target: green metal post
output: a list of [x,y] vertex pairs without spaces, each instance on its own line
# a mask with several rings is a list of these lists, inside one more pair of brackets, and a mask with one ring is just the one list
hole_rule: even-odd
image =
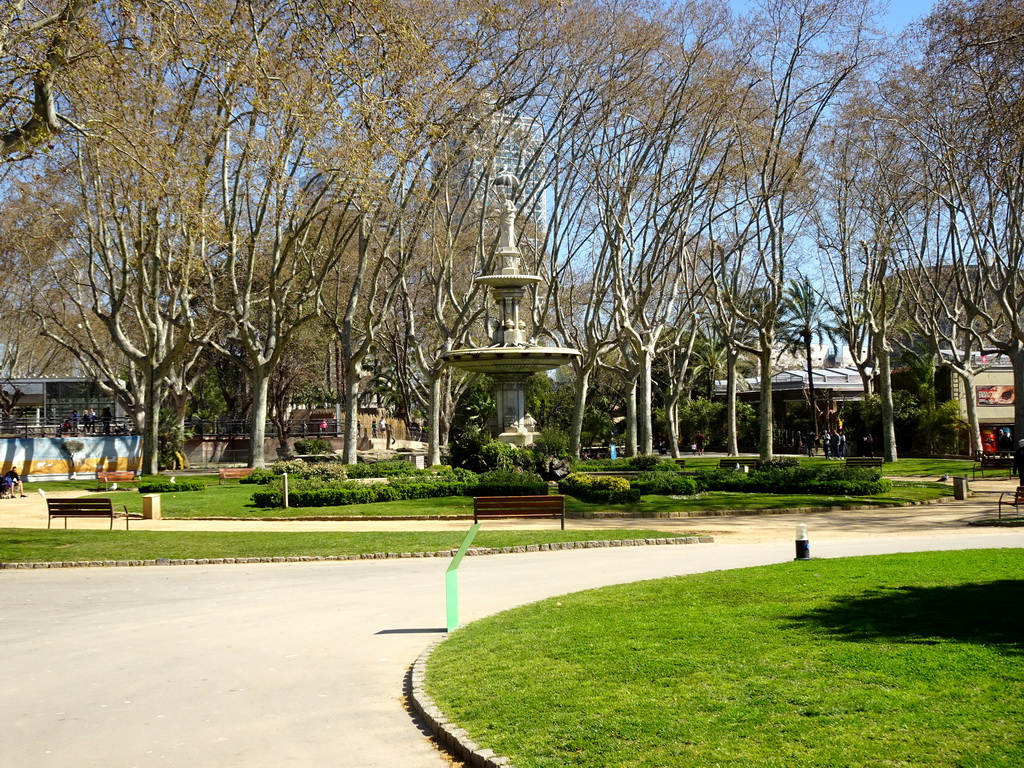
[[458,568],[467,551],[481,526],[480,522],[476,523],[468,531],[459,549],[448,568],[446,572],[447,631],[451,632],[459,626],[458,595]]

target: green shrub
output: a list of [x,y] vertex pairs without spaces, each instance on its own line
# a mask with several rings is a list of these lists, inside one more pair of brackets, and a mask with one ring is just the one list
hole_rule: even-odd
[[190,480],[179,480],[174,483],[166,481],[161,480],[157,481],[151,481],[139,482],[138,491],[143,494],[175,492],[185,492],[202,491],[206,490],[206,483],[202,481]]
[[310,465],[301,459],[293,459],[274,462],[269,469],[276,475],[281,475],[286,473],[290,475],[302,475]]
[[632,458],[620,458],[616,459],[606,459],[572,460],[573,468],[578,471],[592,472],[611,471],[630,471],[633,469]]
[[641,472],[650,471],[663,461],[656,455],[647,454],[634,456],[629,459],[629,466],[631,470]]
[[[297,473],[299,477],[307,479],[316,479],[326,481],[342,481],[348,478],[348,465],[337,463],[321,462],[306,464],[304,468]],[[291,472],[289,476],[291,479]]]
[[345,465],[348,477],[353,478],[367,478],[401,476],[427,476],[434,474],[429,470],[416,468],[412,463],[401,460],[388,461],[372,463],[365,463]]
[[[340,506],[420,498],[433,498],[465,495],[469,487],[466,483],[449,480],[368,484],[345,482],[326,483],[317,479],[306,480],[301,478],[289,483],[289,507],[311,507]],[[260,507],[282,507],[283,483],[279,480],[253,493],[253,502]]]
[[759,471],[777,468],[790,468],[799,466],[799,461],[795,458],[788,458],[778,458],[770,460],[757,460],[754,464],[754,469]]
[[693,478],[685,475],[667,473],[662,471],[652,471],[643,473],[631,481],[631,487],[636,490],[642,495],[674,495],[689,496],[697,493],[697,485]]
[[253,484],[262,485],[267,484],[278,478],[279,474],[271,470],[260,468],[254,468],[250,475],[239,479],[239,484]]
[[641,493],[637,490],[631,489],[629,481],[623,478],[613,477],[595,477],[580,473],[572,473],[559,483],[559,492],[591,503],[610,504],[623,504],[639,502]]
[[549,491],[549,485],[536,474],[518,471],[496,470],[481,475],[470,493],[475,496],[547,495]]
[[538,460],[536,454],[530,449],[507,444],[493,439],[481,448],[480,456],[488,470],[535,472]]
[[698,492],[713,490],[737,492],[750,491],[749,475],[729,469],[712,469],[710,470],[698,470],[693,476]]
[[633,489],[629,489],[618,491],[606,489],[596,489],[588,492],[587,496],[584,500],[590,503],[612,505],[620,505],[638,503],[642,500],[640,491]]
[[303,438],[294,440],[294,449],[298,454],[313,455],[321,455],[333,453],[333,446],[328,440],[320,438]]
[[731,470],[702,470],[695,473],[694,478],[698,490],[762,493],[802,493],[826,495],[873,495],[891,490],[891,482],[883,478],[879,469],[865,468],[853,468],[837,465],[815,467],[781,465],[773,463],[764,469],[744,473]]
[[570,436],[565,430],[555,427],[542,428],[540,439],[534,444],[535,452],[543,456],[552,456],[560,458],[565,458],[569,457]]

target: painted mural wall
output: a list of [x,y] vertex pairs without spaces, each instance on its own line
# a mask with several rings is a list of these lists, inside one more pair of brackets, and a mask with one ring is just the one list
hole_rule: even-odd
[[[47,480],[94,478],[98,471],[131,470],[137,473],[141,472],[142,440],[141,436],[77,436],[69,438],[13,438],[0,440],[0,474],[7,472],[13,465],[24,479]],[[82,447],[70,454],[65,448],[71,441],[80,443]]]

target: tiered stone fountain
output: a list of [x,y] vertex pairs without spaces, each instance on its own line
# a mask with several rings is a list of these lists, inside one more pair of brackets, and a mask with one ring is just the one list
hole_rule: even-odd
[[479,276],[474,282],[488,287],[497,309],[498,322],[493,329],[490,347],[458,349],[444,355],[446,363],[461,369],[489,374],[495,382],[496,413],[490,426],[500,441],[518,445],[530,445],[538,436],[534,419],[525,409],[526,380],[531,374],[561,367],[580,355],[576,349],[540,346],[527,333],[526,321],[521,316],[520,303],[531,287],[543,282],[540,276],[523,273],[520,268],[521,254],[515,239],[515,223],[516,211],[514,199],[519,183],[515,176],[503,171],[494,181],[502,209],[499,240],[496,252],[503,266],[498,274]]

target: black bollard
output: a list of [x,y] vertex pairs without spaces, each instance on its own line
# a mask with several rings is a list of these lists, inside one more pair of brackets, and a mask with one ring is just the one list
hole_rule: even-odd
[[811,560],[809,542],[806,524],[801,523],[797,525],[796,540],[796,560]]

